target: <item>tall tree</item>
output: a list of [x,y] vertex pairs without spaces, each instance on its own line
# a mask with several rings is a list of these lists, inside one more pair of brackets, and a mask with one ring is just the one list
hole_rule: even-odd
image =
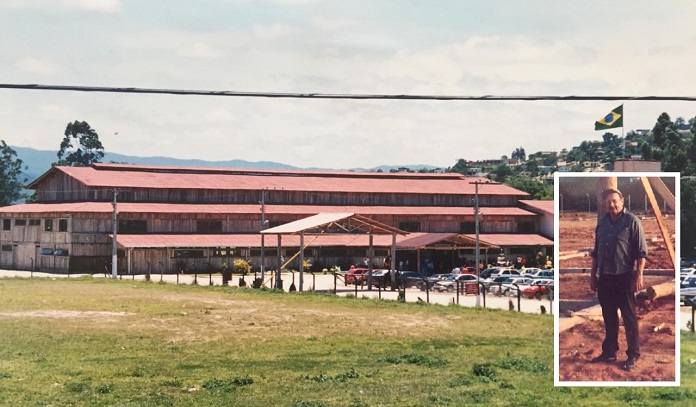
[[0,206],[6,206],[11,204],[23,197],[22,188],[23,190],[23,183],[28,180],[22,177],[22,170],[26,170],[27,166],[23,166],[23,161],[17,157],[16,151],[7,145],[4,140],[0,140]]
[[465,175],[467,174],[468,165],[466,160],[460,158],[455,165],[450,168],[448,172],[452,172],[459,173]]
[[64,138],[61,143],[60,148],[57,154],[59,161],[55,163],[56,165],[79,166],[88,166],[95,162],[99,162],[105,155],[103,146],[96,131],[92,129],[88,123],[84,121],[74,121],[66,126],[64,134]]
[[511,158],[520,160],[521,161],[525,161],[526,157],[526,153],[523,147],[519,147],[521,148],[517,148],[512,152],[511,157]]
[[554,198],[554,187],[543,182],[534,180],[533,178],[518,176],[511,176],[506,179],[505,184],[514,188],[521,190],[530,194],[532,199],[539,200],[549,200]]

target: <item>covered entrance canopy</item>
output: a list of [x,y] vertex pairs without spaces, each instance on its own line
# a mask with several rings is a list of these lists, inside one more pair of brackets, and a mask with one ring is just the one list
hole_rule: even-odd
[[[399,248],[409,250],[416,250],[416,261],[417,267],[416,271],[421,272],[421,252],[424,250],[431,250],[450,251],[452,256],[451,263],[455,263],[454,257],[457,250],[475,249],[475,237],[472,239],[466,235],[442,233],[425,233],[421,234],[413,234],[414,236],[409,235],[398,244]],[[488,243],[486,243],[479,239],[480,245],[479,247],[487,252],[490,248],[497,248],[498,246]]]
[[[392,242],[390,271],[393,282],[395,275],[394,263],[396,247],[396,235],[406,235],[407,232],[354,213],[319,213],[319,214],[261,231],[262,235],[277,234],[277,244],[278,270],[280,271],[282,266],[281,257],[282,235],[300,235],[300,251],[299,284],[301,292],[303,288],[304,256],[304,233],[315,234],[338,233],[343,234],[350,233],[369,234],[369,263],[368,288],[372,285],[373,234],[392,234]],[[276,275],[276,287],[282,288],[281,275],[279,271]]]

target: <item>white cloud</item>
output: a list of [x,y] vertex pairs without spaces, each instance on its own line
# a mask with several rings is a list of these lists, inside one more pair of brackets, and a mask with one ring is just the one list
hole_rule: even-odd
[[194,58],[217,58],[223,55],[223,53],[217,49],[208,44],[200,42],[195,43],[180,47],[177,51],[177,54],[185,57]]
[[56,6],[67,9],[74,9],[102,13],[119,13],[122,9],[122,5],[121,0],[35,0],[0,0],[0,6],[4,6],[9,8],[18,9],[28,8],[45,10],[50,9]]
[[122,5],[120,0],[60,0],[60,4],[68,8],[72,8],[103,13],[116,13],[121,11]]
[[252,28],[252,32],[256,37],[267,40],[280,39],[296,33],[299,31],[297,28],[287,24],[275,23],[277,24],[263,25],[254,25]]
[[55,76],[63,72],[63,69],[55,63],[45,58],[26,57],[16,60],[14,64],[16,68],[27,73],[45,76]]

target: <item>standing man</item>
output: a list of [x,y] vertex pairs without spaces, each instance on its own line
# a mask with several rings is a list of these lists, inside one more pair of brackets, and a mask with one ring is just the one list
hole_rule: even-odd
[[640,356],[638,321],[635,310],[634,293],[643,289],[643,272],[647,255],[647,246],[642,225],[635,215],[625,210],[623,196],[618,189],[607,189],[601,193],[607,213],[597,222],[594,250],[592,251],[591,290],[597,292],[605,326],[605,338],[602,344],[602,353],[590,362],[595,363],[610,363],[616,361],[616,355],[619,349],[618,343],[619,323],[618,310],[621,311],[627,342],[627,359],[622,365],[622,369],[630,371],[635,367]]

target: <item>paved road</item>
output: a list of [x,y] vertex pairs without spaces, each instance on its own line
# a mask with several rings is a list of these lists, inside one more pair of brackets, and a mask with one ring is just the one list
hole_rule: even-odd
[[[305,274],[303,287],[305,291],[312,290],[327,292],[335,292],[339,296],[356,295],[356,286],[345,286],[341,280],[337,279],[334,285],[334,275],[316,274],[314,278],[309,274]],[[190,275],[153,274],[150,281],[185,284],[192,284],[196,281],[200,286],[222,285],[222,277],[218,275],[200,274],[196,276]],[[413,302],[421,300],[436,304],[447,305],[458,302],[456,293],[425,292],[415,288],[408,288],[405,293],[406,301]],[[41,278],[76,278],[90,274],[53,274],[47,273],[0,269],[0,277]],[[542,305],[548,313],[552,313],[553,308],[552,303],[548,299],[541,300],[520,298],[519,309],[524,313],[541,313]],[[388,290],[368,290],[366,286],[357,286],[357,298],[379,298],[390,300],[397,300],[399,292]],[[485,302],[485,307],[509,310],[511,300],[515,310],[519,308],[517,298],[486,295]],[[477,303],[477,295],[461,295],[458,299],[459,306],[475,307]],[[284,274],[282,278],[285,291],[289,289],[293,281],[292,274]],[[129,280],[145,281],[145,275],[123,275],[118,278]],[[237,286],[240,278],[235,275],[229,285]],[[95,278],[106,278],[111,277],[103,273],[91,275]],[[254,279],[253,275],[244,278],[249,286]],[[295,274],[295,285],[299,290],[299,275]],[[266,275],[266,286],[270,286],[270,275]],[[479,303],[483,306],[483,297]]]

